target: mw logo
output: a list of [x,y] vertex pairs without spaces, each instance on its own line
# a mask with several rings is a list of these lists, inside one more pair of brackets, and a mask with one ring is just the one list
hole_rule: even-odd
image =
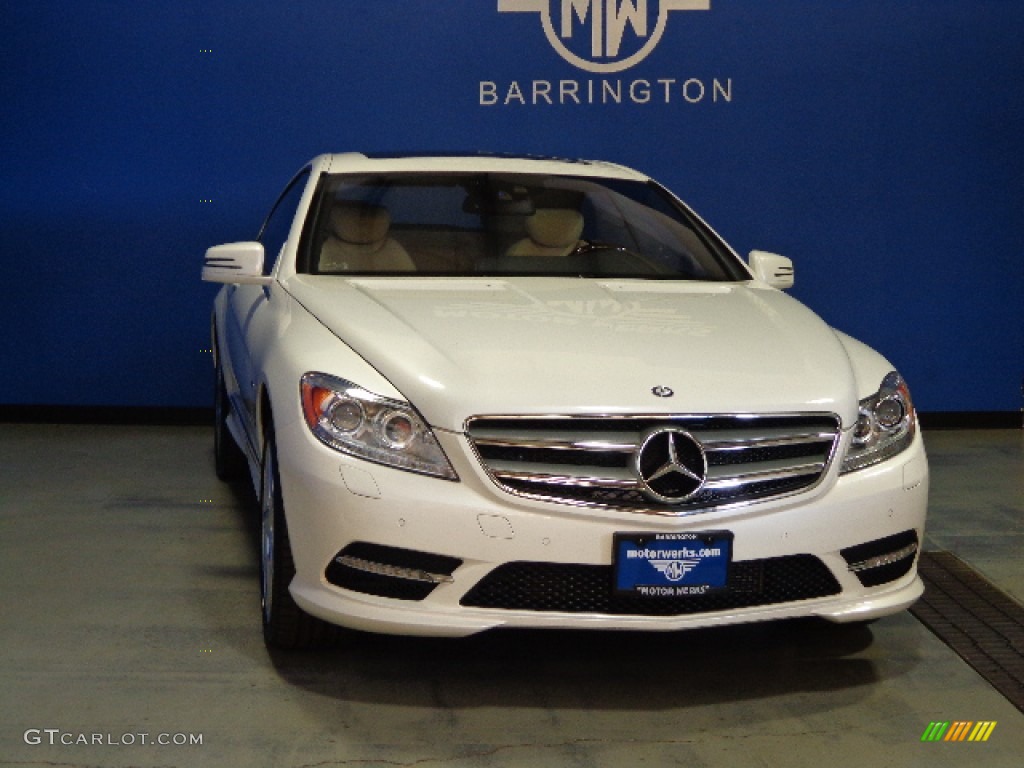
[[[661,40],[670,11],[710,10],[710,0],[606,0],[498,0],[499,13],[530,12],[539,13],[547,40],[561,57],[578,68],[595,73],[619,72],[636,65],[650,54]],[[630,45],[624,45],[624,40],[630,40]],[[627,27],[631,34],[626,36]]]

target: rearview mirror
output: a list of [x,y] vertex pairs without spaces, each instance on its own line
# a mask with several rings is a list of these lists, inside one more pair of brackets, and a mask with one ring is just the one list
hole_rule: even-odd
[[272,281],[272,277],[263,275],[265,253],[263,245],[258,242],[238,242],[211,247],[206,251],[202,275],[203,281],[231,284],[244,284],[267,285]]
[[754,250],[749,253],[749,266],[758,280],[780,290],[786,290],[792,287],[794,283],[794,269],[792,261],[788,258],[780,255],[763,251]]

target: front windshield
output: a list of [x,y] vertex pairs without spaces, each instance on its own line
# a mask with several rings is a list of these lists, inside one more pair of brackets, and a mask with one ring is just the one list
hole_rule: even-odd
[[452,174],[392,173],[384,174],[327,176],[321,186],[304,249],[304,271],[314,274],[469,276],[559,276],[727,281],[748,279],[731,254],[696,218],[653,183],[583,177],[497,173]]

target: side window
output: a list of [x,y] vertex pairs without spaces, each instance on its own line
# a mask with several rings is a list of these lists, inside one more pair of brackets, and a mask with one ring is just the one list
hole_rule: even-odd
[[301,198],[310,174],[308,167],[295,176],[278,199],[262,226],[257,239],[264,245],[266,256],[267,268],[275,264],[287,239]]

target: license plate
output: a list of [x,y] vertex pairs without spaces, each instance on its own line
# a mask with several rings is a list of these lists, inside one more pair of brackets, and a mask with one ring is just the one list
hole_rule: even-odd
[[614,572],[616,593],[645,597],[671,597],[706,594],[726,587],[732,552],[733,533],[725,531],[711,531],[694,533],[616,534],[614,538]]

